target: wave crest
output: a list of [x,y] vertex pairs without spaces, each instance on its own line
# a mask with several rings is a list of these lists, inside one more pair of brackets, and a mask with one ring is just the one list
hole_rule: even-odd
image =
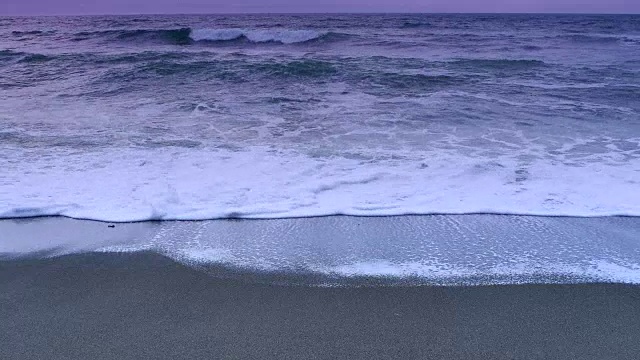
[[261,30],[249,30],[234,28],[229,28],[225,29],[196,29],[191,31],[190,38],[197,42],[201,41],[218,42],[238,40],[244,40],[255,43],[273,43],[290,44],[303,43],[331,38],[340,36],[340,34],[310,30],[271,30],[267,29]]
[[242,41],[253,43],[265,43],[294,44],[321,41],[339,40],[349,35],[324,31],[306,30],[262,29],[247,30],[238,28],[202,29],[179,28],[177,29],[141,29],[119,30],[105,30],[90,32],[80,32],[74,34],[73,41],[82,41],[92,39],[105,39],[109,41],[121,41],[187,45],[199,42],[219,42]]

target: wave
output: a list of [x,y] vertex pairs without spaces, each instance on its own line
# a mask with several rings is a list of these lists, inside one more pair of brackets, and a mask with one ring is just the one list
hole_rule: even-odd
[[53,62],[57,62],[55,66],[47,70],[52,71],[70,66],[114,65],[125,64],[156,63],[156,62],[185,60],[189,59],[193,55],[180,52],[160,52],[146,51],[138,53],[111,54],[107,55],[102,54],[82,53],[47,54],[19,52],[5,50],[0,52],[0,65],[25,64],[33,64]]
[[582,43],[609,44],[613,44],[617,43],[622,40],[622,38],[613,36],[589,35],[576,34],[574,35],[568,35],[560,36],[559,38],[571,41],[571,42]]
[[401,28],[429,28],[433,26],[431,23],[425,22],[409,21],[405,21],[401,26]]
[[123,32],[116,37],[120,40],[125,40],[132,39],[136,40],[140,39],[145,40],[161,40],[172,44],[185,45],[191,43],[190,39],[191,29],[187,28],[179,28],[181,29],[161,30],[135,30]]
[[[176,76],[190,77],[195,80],[201,77],[210,79],[215,78],[222,80],[241,81],[256,81],[264,78],[290,80],[305,78],[311,80],[323,81],[333,78],[338,78],[345,82],[365,87],[369,92],[426,91],[464,84],[474,81],[473,77],[430,74],[412,74],[396,72],[378,71],[372,71],[348,66],[338,61],[303,59],[284,61],[276,61],[272,60],[257,62],[247,61],[242,59],[192,60],[168,57],[158,58],[148,62],[140,61],[139,65],[123,71],[108,72],[100,78],[100,83],[109,84],[136,79]],[[132,61],[138,58],[132,57]]]
[[26,37],[31,36],[35,37],[40,36],[44,36],[53,35],[57,33],[57,31],[53,30],[29,30],[25,31],[16,30],[12,31],[11,30],[11,35],[15,36],[16,37]]
[[145,29],[123,30],[106,30],[90,32],[83,32],[75,33],[72,40],[77,41],[81,41],[96,38],[105,38],[109,40],[124,41],[131,41],[154,42],[179,45],[187,45],[193,42],[191,38],[190,39],[191,29],[189,28],[179,28],[177,29],[167,29],[151,30]]
[[338,33],[317,31],[313,30],[271,30],[267,29],[263,30],[249,30],[234,28],[228,28],[226,29],[197,29],[191,31],[190,38],[197,42],[221,42],[243,40],[254,43],[271,43],[290,44],[305,43],[313,41],[328,41],[348,36],[349,35]]
[[111,84],[115,81],[125,81],[129,79],[161,76],[174,76],[178,75],[195,77],[202,76],[235,81],[245,81],[250,78],[262,77],[281,78],[319,78],[332,76],[338,72],[332,63],[314,60],[301,60],[286,62],[270,62],[252,63],[243,61],[215,60],[185,62],[161,60],[141,65],[124,72],[108,73],[100,80],[104,83]]
[[20,63],[30,63],[43,62],[51,60],[55,58],[55,56],[36,53],[19,52],[8,50],[0,51],[0,63],[7,61],[15,62]]
[[25,53],[21,52],[17,52],[10,50],[0,50],[0,59],[12,58],[19,57],[25,55]]
[[15,61],[20,62],[22,58],[24,58],[30,56],[31,54],[26,53],[22,52],[18,52],[9,50],[1,50],[0,53],[0,66],[10,65],[15,63]]
[[471,68],[507,69],[521,69],[526,68],[541,67],[546,65],[546,63],[540,60],[526,59],[460,59],[452,62],[449,64]]
[[180,28],[176,29],[144,29],[122,30],[106,30],[91,32],[76,32],[72,40],[81,41],[92,39],[105,39],[113,41],[122,41],[156,43],[179,45],[188,45],[196,43],[208,43],[235,42],[243,41],[253,43],[266,43],[295,44],[319,41],[332,41],[342,39],[348,36],[347,34],[309,30],[292,30],[272,29],[250,30],[236,28],[204,29]]
[[41,35],[45,33],[44,31],[40,31],[36,30],[37,31],[12,31],[11,34],[15,36],[20,36],[37,35]]
[[24,55],[28,53],[18,51],[8,50],[10,49],[6,49],[4,50],[0,50],[0,58],[9,57],[23,56]]
[[468,81],[464,78],[445,75],[406,74],[390,72],[383,72],[371,77],[365,77],[364,79],[373,84],[384,86],[384,91],[391,89],[406,91],[415,90],[426,90],[438,87],[460,84]]
[[49,61],[53,59],[53,57],[42,54],[26,54],[23,58],[19,60],[19,63],[34,63],[45,62]]
[[332,75],[336,73],[335,67],[329,62],[313,60],[303,60],[299,61],[294,61],[286,63],[268,63],[256,65],[255,64],[254,69],[269,75],[274,75],[288,77],[292,76],[295,77],[320,77]]
[[[59,156],[31,159],[14,149],[49,149],[48,144],[29,141],[18,147],[9,144],[8,158],[19,164],[6,172],[4,182],[11,185],[11,191],[0,191],[0,218],[57,215],[107,221],[182,220],[199,220],[221,218],[279,218],[336,215],[382,216],[416,214],[461,214],[482,213],[526,215],[590,217],[613,216],[640,216],[640,194],[632,181],[640,164],[638,138],[632,136],[626,142],[600,139],[600,133],[594,133],[592,141],[582,138],[574,143],[564,140],[562,148],[536,160],[536,145],[515,142],[504,150],[460,141],[460,145],[448,141],[446,149],[458,149],[463,155],[445,155],[430,157],[431,153],[414,153],[413,148],[383,152],[379,148],[367,149],[373,143],[356,138],[338,149],[323,154],[312,150],[307,154],[285,148],[275,134],[265,135],[265,145],[254,144],[238,134],[246,128],[271,131],[273,123],[267,121],[262,125],[244,124],[236,130],[214,131],[232,139],[221,142],[212,133],[154,135],[146,130],[128,139],[136,141],[125,148],[115,147],[88,152],[48,151]],[[47,136],[39,135],[34,140],[83,146],[86,134],[76,133],[56,137],[47,130]],[[351,154],[357,151],[363,157],[394,156],[397,160],[360,161],[352,159]],[[24,134],[24,130],[7,128],[4,132],[5,142]],[[112,142],[113,136],[96,135],[90,140]],[[315,147],[319,138],[310,136],[299,139]],[[468,146],[482,146],[482,153],[466,153]],[[313,124],[302,127],[303,131],[326,131]],[[576,159],[576,154],[585,161],[577,166],[565,161]],[[526,166],[511,157],[531,158]],[[326,120],[327,126],[344,126],[341,122]],[[252,87],[258,96],[274,95]],[[364,132],[344,130],[350,137]],[[291,124],[278,125],[284,132],[291,128]],[[581,153],[591,147],[591,156]],[[609,153],[598,153],[599,149],[609,149]],[[599,170],[597,178],[593,176],[594,168]],[[391,140],[388,146],[399,147]],[[344,106],[344,114],[352,110]],[[53,178],[56,187],[49,186]]]

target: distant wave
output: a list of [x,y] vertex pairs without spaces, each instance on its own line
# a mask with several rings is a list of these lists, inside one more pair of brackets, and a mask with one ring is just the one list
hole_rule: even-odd
[[614,36],[590,35],[574,34],[576,35],[568,35],[560,36],[561,39],[570,40],[568,41],[579,43],[586,43],[607,44],[614,44],[624,39]]
[[256,70],[269,75],[301,77],[317,77],[330,76],[336,73],[335,67],[329,62],[314,60],[302,60],[300,61],[295,61],[284,63],[266,63],[254,65],[251,70]]
[[254,63],[242,61],[225,61],[215,60],[186,62],[169,60],[160,60],[134,67],[128,71],[108,74],[100,79],[100,83],[112,84],[117,81],[126,81],[140,77],[146,78],[151,77],[174,76],[178,75],[197,79],[201,76],[209,77],[214,76],[219,79],[238,81],[245,81],[249,78],[261,77],[280,78],[327,78],[337,73],[337,70],[332,63],[314,60],[302,60],[286,62],[266,62]]
[[10,50],[0,50],[0,59],[5,58],[11,58],[21,56],[22,56],[26,53],[12,51]]
[[427,22],[413,21],[407,21],[402,24],[401,28],[425,28],[432,27],[432,24]]
[[116,41],[151,42],[179,45],[187,45],[195,43],[235,42],[242,41],[253,43],[268,43],[291,44],[305,43],[315,41],[330,41],[337,40],[347,37],[347,34],[309,30],[300,30],[264,29],[248,30],[235,28],[205,29],[178,28],[180,29],[161,29],[107,30],[91,32],[84,32],[74,33],[73,41],[82,41],[92,39],[104,39]]
[[339,61],[324,61],[312,59],[303,59],[291,61],[267,61],[255,62],[243,60],[203,60],[191,61],[175,60],[167,57],[166,59],[159,58],[155,61],[148,62],[140,61],[140,65],[127,70],[108,74],[101,78],[102,83],[112,84],[118,81],[127,81],[131,79],[180,75],[184,77],[191,77],[195,80],[202,76],[227,80],[240,81],[255,80],[261,77],[284,79],[296,79],[305,78],[321,80],[327,80],[333,77],[339,78],[345,81],[365,87],[369,92],[383,91],[387,92],[408,91],[430,91],[439,88],[467,83],[473,79],[468,76],[434,75],[424,74],[411,74],[389,71],[364,71],[356,67],[343,66]]
[[18,61],[21,63],[31,63],[46,62],[52,60],[53,58],[49,56],[41,54],[26,54],[23,58]]
[[187,28],[179,28],[181,29],[159,30],[137,30],[125,31],[117,35],[118,40],[123,40],[132,39],[136,40],[140,39],[145,40],[162,40],[173,44],[184,45],[190,43],[190,39],[191,29]]
[[1,50],[0,53],[0,66],[1,66],[13,63],[17,60],[29,55],[29,54],[21,52],[17,52],[9,50]]
[[190,38],[191,30],[190,28],[180,28],[178,29],[169,29],[149,30],[145,29],[123,30],[107,30],[91,32],[81,32],[74,34],[73,41],[80,41],[97,38],[105,38],[109,40],[128,41],[156,42],[179,45],[189,45],[193,40]]
[[391,89],[405,91],[424,91],[431,90],[437,87],[450,86],[463,83],[467,81],[464,77],[459,77],[443,75],[409,74],[405,74],[392,72],[381,72],[372,77],[365,76],[363,80],[376,85],[383,85],[386,91]]
[[11,34],[15,36],[19,36],[38,35],[52,34],[55,32],[53,31],[45,31],[36,30],[32,31],[12,31]]
[[450,63],[454,65],[475,68],[507,69],[519,69],[533,67],[539,67],[547,65],[543,61],[530,59],[459,59]]
[[[9,62],[14,63],[33,63],[46,62],[52,60],[56,58],[56,56],[36,53],[17,52],[9,50],[0,51],[0,63],[8,60]],[[59,57],[65,57],[64,56]]]
[[[164,61],[169,61],[189,59],[189,55],[181,52],[158,52],[148,51],[137,53],[133,53],[102,55],[86,53],[68,54],[70,53],[60,54],[46,54],[19,52],[8,50],[2,50],[0,53],[0,64],[7,64],[42,63],[52,61],[61,61],[57,65],[65,66],[72,64],[131,64]],[[56,69],[52,67],[50,70]]]
[[348,36],[345,34],[308,30],[272,30],[268,29],[260,30],[248,30],[232,28],[226,29],[196,29],[191,31],[190,38],[196,41],[204,41],[215,42],[239,40],[244,40],[255,43],[271,43],[292,44],[323,40],[330,40]]

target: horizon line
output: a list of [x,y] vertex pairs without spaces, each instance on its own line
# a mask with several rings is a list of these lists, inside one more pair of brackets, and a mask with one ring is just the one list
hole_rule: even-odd
[[114,13],[63,13],[45,14],[41,13],[27,14],[0,14],[0,18],[5,17],[44,17],[67,16],[71,17],[76,16],[161,16],[174,15],[178,16],[183,15],[232,15],[236,16],[241,15],[628,15],[632,16],[636,15],[640,15],[640,12],[635,13],[611,12],[406,12],[402,11],[394,12],[370,12],[366,11],[358,12],[256,12],[248,11],[246,12],[168,12]]

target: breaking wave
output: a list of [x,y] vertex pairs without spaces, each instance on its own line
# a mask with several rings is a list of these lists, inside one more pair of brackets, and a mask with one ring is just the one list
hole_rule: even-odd
[[348,36],[344,34],[311,30],[272,30],[268,29],[260,30],[249,30],[233,28],[227,29],[197,29],[191,31],[190,38],[196,41],[219,42],[239,40],[243,40],[254,43],[270,43],[293,44],[336,39]]
[[218,43],[223,42],[242,41],[253,43],[268,43],[291,44],[305,43],[315,41],[332,41],[348,37],[347,34],[309,30],[292,30],[272,29],[250,30],[236,28],[204,29],[180,28],[176,29],[167,29],[151,30],[147,29],[125,30],[107,30],[92,32],[84,32],[74,33],[73,41],[82,41],[92,39],[104,39],[114,41],[133,41],[152,42],[179,45],[187,45],[201,42]]

